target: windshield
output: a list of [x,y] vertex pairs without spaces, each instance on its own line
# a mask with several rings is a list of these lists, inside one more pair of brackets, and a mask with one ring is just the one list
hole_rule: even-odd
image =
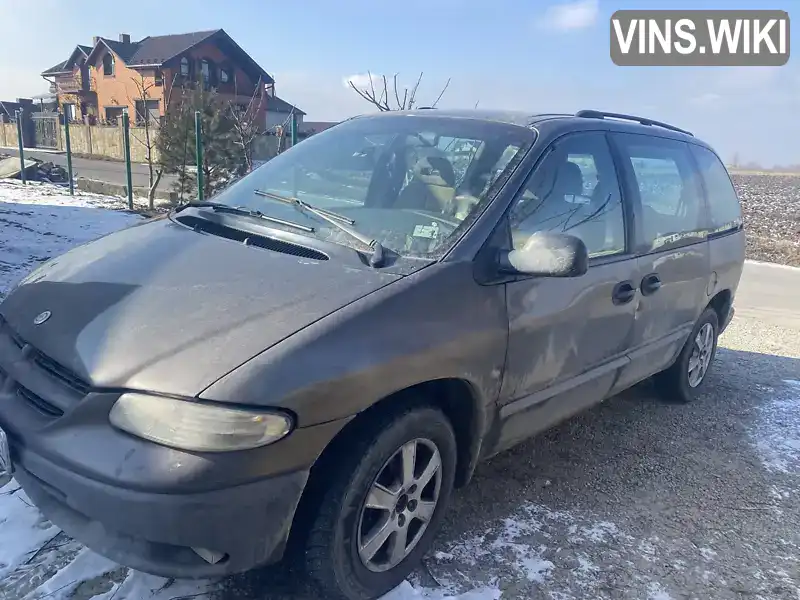
[[468,119],[425,116],[393,115],[361,118],[345,122],[301,142],[292,149],[277,156],[215,197],[214,202],[250,209],[272,217],[313,225],[312,235],[324,240],[365,249],[358,240],[310,212],[298,212],[297,207],[274,198],[270,194],[293,198],[348,219],[353,229],[399,254],[425,257],[438,254],[455,240],[471,216],[476,215],[496,194],[506,174],[513,169],[535,139],[534,132],[518,126]]

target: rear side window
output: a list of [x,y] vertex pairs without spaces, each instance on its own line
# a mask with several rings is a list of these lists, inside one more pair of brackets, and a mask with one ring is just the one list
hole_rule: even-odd
[[622,156],[633,179],[633,183],[641,202],[641,225],[643,241],[649,250],[658,250],[693,243],[705,238],[705,208],[698,176],[688,144],[672,140],[629,134],[616,134],[615,138],[619,142]]
[[707,148],[691,145],[691,150],[695,157],[700,170],[701,177],[706,190],[710,222],[708,228],[712,234],[723,233],[739,229],[742,224],[742,215],[739,200],[727,171],[717,155]]

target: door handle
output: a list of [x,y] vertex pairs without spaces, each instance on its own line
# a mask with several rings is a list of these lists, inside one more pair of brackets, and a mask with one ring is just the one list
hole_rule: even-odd
[[651,295],[658,291],[661,287],[662,283],[657,273],[652,273],[647,275],[642,279],[641,285],[642,295]]
[[635,297],[636,289],[631,281],[628,280],[617,283],[615,286],[612,293],[612,300],[615,305],[619,305],[628,303]]

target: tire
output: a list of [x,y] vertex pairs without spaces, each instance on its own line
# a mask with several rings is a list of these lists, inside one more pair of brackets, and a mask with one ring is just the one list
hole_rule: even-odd
[[[715,310],[708,307],[701,315],[674,364],[669,368],[654,377],[660,391],[666,400],[675,402],[688,403],[694,400],[700,393],[704,386],[715,357],[719,332],[719,326],[718,317]],[[701,372],[694,370],[699,368],[696,361],[700,361],[700,365],[705,365]],[[707,344],[703,345],[699,342],[707,338]],[[690,374],[690,363],[693,368]]]
[[[370,600],[378,598],[398,585],[413,571],[429,548],[448,505],[453,488],[457,451],[455,436],[449,420],[438,410],[425,407],[407,409],[398,414],[380,416],[365,429],[357,430],[357,439],[347,445],[344,453],[338,453],[337,463],[325,467],[335,469],[328,479],[305,540],[303,554],[305,571],[317,584],[323,597],[351,600]],[[403,478],[402,467],[412,445],[415,449],[415,479]],[[422,490],[408,485],[409,481],[423,481],[437,453],[441,464]],[[407,554],[397,563],[400,551],[392,555],[392,547],[400,548],[398,528],[405,529]],[[395,530],[382,545],[378,536],[372,545],[367,544],[375,531],[387,531],[384,527]],[[368,497],[373,505],[387,506],[396,502],[394,510],[366,507]],[[422,514],[429,518],[425,523],[418,518]],[[376,483],[383,487],[370,493]],[[372,559],[365,558],[378,548]],[[396,495],[385,495],[384,490]],[[432,509],[430,500],[435,497]]]

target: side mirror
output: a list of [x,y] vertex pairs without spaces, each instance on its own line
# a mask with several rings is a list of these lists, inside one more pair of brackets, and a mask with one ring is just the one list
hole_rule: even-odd
[[532,235],[523,248],[501,253],[499,260],[499,267],[503,273],[512,274],[521,274],[545,277],[577,277],[586,273],[588,266],[588,251],[584,242],[579,238],[565,233],[551,232],[539,232]]

